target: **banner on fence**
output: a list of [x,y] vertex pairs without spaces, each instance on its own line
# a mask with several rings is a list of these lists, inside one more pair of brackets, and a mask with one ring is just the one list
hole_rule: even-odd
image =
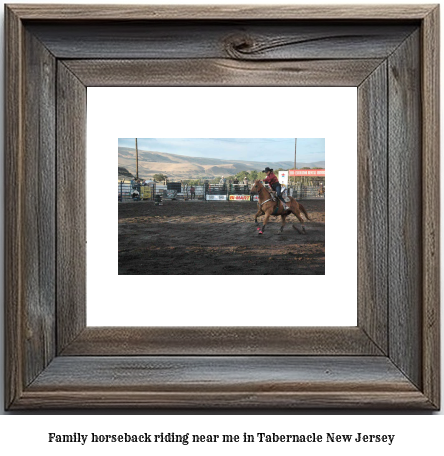
[[250,201],[250,195],[229,195],[229,201]]
[[307,169],[298,169],[294,170],[289,170],[289,175],[292,176],[321,176],[325,177],[325,169],[311,169],[313,170]]
[[280,171],[278,172],[279,178],[279,184],[287,186],[288,184],[288,171]]
[[177,191],[175,190],[166,190],[165,192],[164,190],[166,198],[173,199],[175,199],[177,195]]
[[206,196],[206,200],[209,201],[225,201],[227,200],[227,196],[225,195],[211,195],[207,194]]

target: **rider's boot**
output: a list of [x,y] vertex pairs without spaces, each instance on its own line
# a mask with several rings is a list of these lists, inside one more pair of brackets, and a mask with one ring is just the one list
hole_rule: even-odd
[[290,207],[288,207],[283,199],[281,200],[283,205],[284,210],[290,210]]

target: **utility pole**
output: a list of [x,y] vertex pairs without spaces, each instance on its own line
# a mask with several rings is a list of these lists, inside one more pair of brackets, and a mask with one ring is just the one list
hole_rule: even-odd
[[136,155],[136,179],[140,178],[139,177],[138,172],[138,147],[137,138],[135,138]]
[[[296,160],[297,144],[297,138],[295,138],[295,149],[294,164],[294,168],[296,172]],[[294,182],[296,185],[296,174],[294,177]]]

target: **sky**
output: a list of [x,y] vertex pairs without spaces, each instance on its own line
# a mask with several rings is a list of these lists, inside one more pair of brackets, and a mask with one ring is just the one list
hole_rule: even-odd
[[[170,153],[194,157],[242,160],[249,160],[265,162],[284,161],[294,161],[295,147],[295,138],[269,138],[265,139],[257,138],[214,138],[208,139],[174,138],[167,139],[157,138],[138,138],[138,149],[141,150]],[[298,138],[296,152],[297,167],[301,164],[325,160],[325,138]],[[135,138],[119,138],[119,147],[135,148]]]

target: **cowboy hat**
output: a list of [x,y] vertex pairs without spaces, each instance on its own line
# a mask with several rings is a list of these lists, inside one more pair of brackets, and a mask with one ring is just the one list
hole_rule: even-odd
[[265,173],[270,171],[271,172],[274,170],[269,168],[270,167],[266,167],[265,170],[261,171],[264,172],[265,172]]

